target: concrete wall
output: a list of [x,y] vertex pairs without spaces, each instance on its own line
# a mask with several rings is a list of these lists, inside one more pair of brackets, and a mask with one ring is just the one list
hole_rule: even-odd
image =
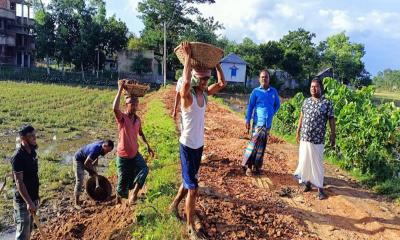
[[[141,52],[139,51],[122,51],[117,54],[118,60],[118,72],[122,72],[125,74],[134,76],[134,74],[129,72],[131,72],[131,66],[133,62],[133,61],[139,54],[143,54],[143,57],[148,59],[152,59],[151,66],[152,70],[151,73],[147,73],[140,77],[141,78],[145,79],[147,81],[155,82],[159,83],[161,78],[163,77],[158,74],[158,62],[154,57],[154,51],[150,50],[146,50]],[[134,78],[139,78],[139,76],[138,76]]]
[[[222,63],[221,64],[221,65],[225,78],[228,82],[234,82],[243,83],[245,82],[246,74],[246,65],[244,64],[223,63]],[[232,69],[235,68],[236,68],[236,76],[232,76]]]

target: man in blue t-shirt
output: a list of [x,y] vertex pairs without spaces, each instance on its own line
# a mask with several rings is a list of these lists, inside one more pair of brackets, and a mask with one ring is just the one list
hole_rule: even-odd
[[74,167],[76,182],[74,190],[75,200],[75,206],[79,206],[81,203],[79,199],[80,193],[82,192],[82,188],[84,177],[84,170],[88,171],[91,176],[97,174],[94,167],[98,162],[98,157],[103,156],[112,151],[114,147],[113,141],[109,140],[103,141],[97,141],[87,145],[78,150],[75,155],[73,163]]
[[273,117],[280,107],[280,101],[278,93],[276,89],[269,85],[270,78],[268,70],[262,70],[259,77],[260,87],[254,89],[251,94],[246,114],[246,128],[249,132],[251,119],[253,116],[252,133],[252,138],[246,148],[242,164],[246,170],[246,175],[250,176],[253,174],[259,174],[262,164],[269,133],[272,123]]

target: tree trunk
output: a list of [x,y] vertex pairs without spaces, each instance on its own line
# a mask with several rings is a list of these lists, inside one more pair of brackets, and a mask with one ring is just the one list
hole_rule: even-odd
[[81,62],[81,70],[82,76],[82,80],[85,81],[85,77],[84,73],[83,62]]
[[50,75],[50,63],[48,55],[46,55],[46,62],[47,74]]
[[61,68],[62,71],[62,74],[64,77],[65,73],[64,62],[64,58],[62,58],[61,65],[62,70]]

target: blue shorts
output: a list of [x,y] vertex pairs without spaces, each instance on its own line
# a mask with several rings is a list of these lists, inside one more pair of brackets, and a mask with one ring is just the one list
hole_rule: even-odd
[[194,189],[198,188],[198,173],[202,156],[203,151],[203,147],[201,147],[197,149],[193,149],[186,146],[182,144],[180,144],[180,157],[181,163],[182,179],[183,185],[185,189]]

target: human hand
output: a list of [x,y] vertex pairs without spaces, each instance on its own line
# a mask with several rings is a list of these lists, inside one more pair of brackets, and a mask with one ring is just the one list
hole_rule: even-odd
[[27,209],[32,215],[36,214],[36,206],[32,203],[28,203],[27,205]]
[[184,52],[185,57],[189,57],[190,59],[191,55],[191,50],[190,43],[186,41],[181,43],[183,54]]
[[153,150],[148,146],[148,154],[152,157],[150,158],[154,158],[155,154]]

